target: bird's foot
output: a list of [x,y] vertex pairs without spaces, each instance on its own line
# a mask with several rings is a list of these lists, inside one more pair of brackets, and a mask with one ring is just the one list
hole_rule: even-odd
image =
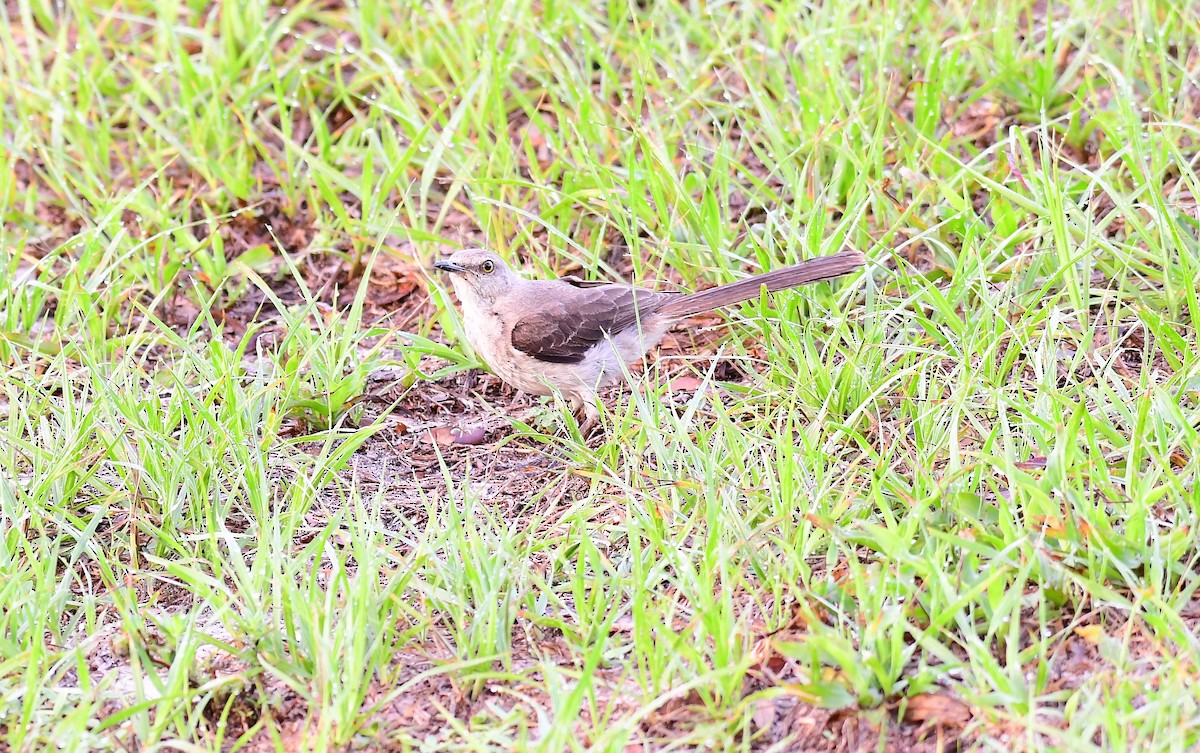
[[576,420],[579,429],[580,435],[586,438],[592,436],[600,427],[600,412],[594,402],[573,401],[573,416]]
[[599,425],[598,418],[586,414],[582,416],[576,415],[575,417],[579,430],[581,436],[588,437],[594,432]]

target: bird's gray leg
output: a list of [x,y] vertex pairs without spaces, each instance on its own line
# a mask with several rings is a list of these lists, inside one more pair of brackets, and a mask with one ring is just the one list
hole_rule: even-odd
[[[521,421],[528,422],[532,420],[545,409],[536,399],[535,399],[518,414]],[[525,402],[530,395],[520,388],[513,387],[513,391],[512,403],[518,403]]]
[[475,372],[473,369],[468,369],[463,377],[459,397],[462,402],[467,402],[474,388],[476,379]]

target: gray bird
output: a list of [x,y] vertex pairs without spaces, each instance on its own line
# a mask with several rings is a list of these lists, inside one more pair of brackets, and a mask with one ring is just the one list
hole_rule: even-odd
[[498,255],[485,249],[465,249],[433,264],[438,269],[448,272],[461,306],[465,333],[474,350],[499,377],[519,390],[538,395],[559,394],[570,401],[573,410],[585,412],[585,426],[594,425],[600,416],[595,399],[599,388],[622,377],[624,365],[640,360],[675,323],[690,316],[757,297],[764,287],[768,294],[845,275],[865,264],[860,252],[848,251],[804,261],[798,264],[692,294],[662,292],[615,283],[584,281],[573,276],[552,280],[528,280],[511,270]]

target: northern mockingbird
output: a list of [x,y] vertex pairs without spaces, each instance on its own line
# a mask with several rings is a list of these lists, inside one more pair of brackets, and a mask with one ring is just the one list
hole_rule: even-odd
[[865,264],[860,252],[848,251],[804,261],[798,264],[692,294],[664,292],[614,283],[585,281],[573,276],[552,280],[528,280],[511,270],[498,255],[485,249],[465,249],[435,263],[434,268],[448,272],[461,306],[465,335],[476,352],[501,379],[520,390],[537,395],[560,394],[585,415],[585,427],[599,419],[596,398],[598,388],[621,377],[625,365],[636,361],[659,342],[671,325],[692,315],[755,298],[763,288],[769,293],[843,276]]

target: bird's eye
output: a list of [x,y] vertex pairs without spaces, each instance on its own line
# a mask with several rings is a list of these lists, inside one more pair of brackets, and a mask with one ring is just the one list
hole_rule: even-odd
[[494,263],[490,260],[486,260],[482,263],[481,268],[484,273],[489,273],[493,272],[494,268]]

